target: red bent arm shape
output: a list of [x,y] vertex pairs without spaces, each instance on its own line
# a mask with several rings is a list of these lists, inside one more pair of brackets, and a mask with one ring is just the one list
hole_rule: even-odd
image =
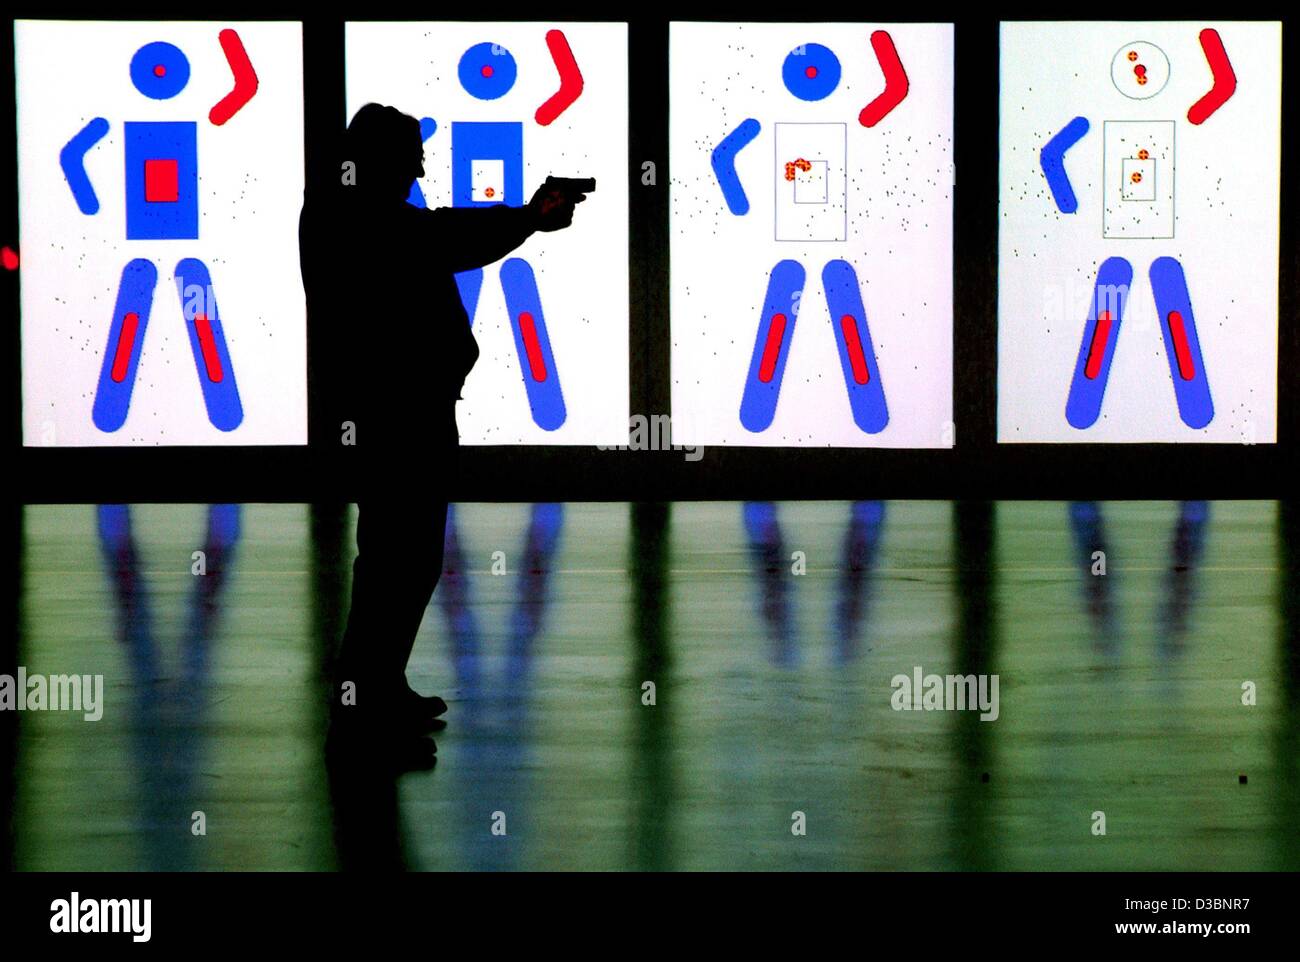
[[546,35],[546,42],[560,77],[561,83],[558,91],[537,109],[535,117],[538,124],[544,126],[549,125],[580,96],[583,90],[583,79],[566,37],[562,31],[553,28]]
[[860,112],[859,121],[865,127],[873,127],[887,115],[908,95],[909,81],[890,34],[882,30],[876,30],[871,37],[871,44],[885,76],[886,84],[884,91]]
[[1199,38],[1214,80],[1211,89],[1190,108],[1187,115],[1190,122],[1195,125],[1200,125],[1216,111],[1234,94],[1236,87],[1236,77],[1219,34],[1213,28],[1207,28],[1200,31]]
[[219,126],[224,124],[249,102],[258,90],[258,79],[247,53],[237,32],[232,29],[223,29],[219,35],[219,40],[231,69],[235,82],[233,89],[209,111],[209,120],[215,125]]

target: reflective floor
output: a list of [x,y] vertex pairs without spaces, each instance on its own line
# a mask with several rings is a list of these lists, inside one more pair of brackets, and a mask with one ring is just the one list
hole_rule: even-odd
[[[449,531],[446,575],[427,614],[410,671],[415,687],[451,701],[436,770],[393,779],[332,771],[324,764],[322,678],[347,610],[354,516],[348,507],[297,505],[27,506],[10,527],[17,591],[2,672],[103,675],[103,719],[55,711],[0,711],[0,806],[7,830],[0,856],[16,869],[856,869],[1300,869],[1295,813],[1300,809],[1300,520],[1289,506],[1268,502],[1096,503],[794,502],[754,503],[455,505]],[[997,720],[981,721],[978,710],[899,710],[894,676],[998,676]]]

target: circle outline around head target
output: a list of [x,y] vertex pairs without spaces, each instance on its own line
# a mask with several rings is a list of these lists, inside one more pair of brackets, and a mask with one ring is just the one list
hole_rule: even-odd
[[1111,64],[1111,80],[1116,89],[1127,98],[1133,100],[1145,100],[1153,98],[1164,90],[1170,78],[1171,70],[1169,58],[1160,47],[1148,41],[1136,40],[1124,44],[1116,51]]

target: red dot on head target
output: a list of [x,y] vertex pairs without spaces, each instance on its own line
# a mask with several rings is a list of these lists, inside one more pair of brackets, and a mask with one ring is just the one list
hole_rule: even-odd
[[805,74],[807,78],[812,79],[816,78],[818,71],[816,66],[808,66],[805,70]]
[[165,76],[166,72],[166,67],[162,64],[157,64],[153,69],[154,76],[161,77]]
[[492,66],[485,64],[481,69],[481,75],[486,78],[492,77],[494,72]]

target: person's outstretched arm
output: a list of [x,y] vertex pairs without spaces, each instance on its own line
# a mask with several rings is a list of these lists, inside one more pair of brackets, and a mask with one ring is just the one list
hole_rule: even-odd
[[536,231],[554,231],[568,226],[572,222],[574,205],[586,197],[568,198],[544,186],[533,195],[529,203],[522,207],[494,206],[488,207],[440,208],[425,212],[438,248],[447,260],[454,273],[486,266],[498,260],[517,248]]
[[429,210],[427,220],[432,230],[438,251],[447,261],[453,273],[482,267],[499,260],[520,246],[537,228],[535,212],[528,207],[507,207],[503,205],[490,207],[440,208]]

